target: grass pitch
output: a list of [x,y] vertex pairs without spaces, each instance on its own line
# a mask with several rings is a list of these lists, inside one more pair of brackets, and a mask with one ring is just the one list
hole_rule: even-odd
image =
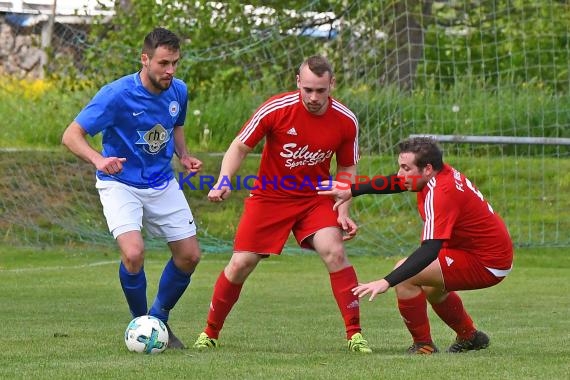
[[[314,255],[285,255],[262,261],[244,287],[241,298],[227,320],[221,336],[219,349],[205,352],[191,349],[148,356],[127,352],[122,336],[130,318],[118,281],[118,254],[112,250],[87,252],[51,249],[42,251],[2,246],[0,251],[0,313],[3,329],[0,359],[0,378],[29,379],[139,379],[143,378],[258,379],[554,379],[567,378],[570,371],[569,321],[570,257],[568,249],[518,249],[514,271],[504,282],[490,289],[461,293],[465,305],[479,327],[491,336],[491,345],[488,350],[460,355],[440,354],[429,357],[411,357],[403,354],[411,341],[396,309],[394,292],[390,291],[372,302],[362,301],[362,331],[375,351],[370,355],[351,353],[346,349],[341,319],[332,296],[327,274],[320,260]],[[190,346],[204,326],[213,284],[229,257],[223,254],[209,254],[203,258],[188,290],[172,313],[170,322],[177,335]],[[351,260],[362,281],[373,280],[387,273],[397,258],[353,256]],[[159,275],[167,257],[166,253],[152,251],[147,254],[146,266],[149,300],[154,297]],[[454,334],[430,311],[433,338],[442,351],[454,340]]]

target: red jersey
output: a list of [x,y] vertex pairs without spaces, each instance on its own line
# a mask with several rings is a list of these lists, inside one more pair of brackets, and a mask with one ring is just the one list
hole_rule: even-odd
[[418,209],[424,223],[422,241],[432,239],[439,239],[444,240],[443,247],[461,250],[478,256],[481,263],[487,267],[506,270],[511,268],[513,255],[511,238],[503,221],[486,201],[480,191],[462,174],[451,166],[444,164],[444,168],[417,194]]
[[319,182],[330,180],[330,165],[332,157],[336,154],[337,163],[342,166],[353,166],[359,161],[358,134],[358,121],[353,112],[335,99],[329,97],[328,107],[323,115],[315,115],[306,110],[301,99],[300,91],[294,91],[273,96],[261,105],[244,125],[238,135],[238,140],[252,148],[265,136],[265,142],[260,165],[256,180],[253,186],[252,194],[279,197],[316,196],[316,188]]

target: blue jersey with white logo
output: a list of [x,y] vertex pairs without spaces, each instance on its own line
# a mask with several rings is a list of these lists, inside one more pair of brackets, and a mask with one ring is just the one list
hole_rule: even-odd
[[79,113],[75,120],[89,135],[93,136],[102,131],[102,156],[107,157],[124,157],[123,169],[119,174],[109,175],[97,170],[97,177],[102,180],[115,180],[139,188],[155,187],[160,182],[173,179],[171,160],[175,152],[173,131],[175,126],[183,126],[186,117],[188,96],[186,84],[182,81],[174,78],[169,89],[158,94],[153,94],[146,90],[140,81],[139,72],[121,78],[101,88],[86,107]]

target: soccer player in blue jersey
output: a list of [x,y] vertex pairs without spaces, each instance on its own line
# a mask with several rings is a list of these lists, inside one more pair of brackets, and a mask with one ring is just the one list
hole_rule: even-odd
[[[187,288],[201,255],[196,235],[196,227],[191,210],[175,179],[171,163],[174,153],[178,156],[180,164],[192,174],[201,170],[202,162],[189,154],[185,142],[183,126],[187,110],[188,95],[185,83],[174,77],[180,57],[180,40],[174,33],[163,28],[156,28],[145,37],[141,57],[141,71],[123,77],[103,87],[69,125],[63,134],[62,143],[74,154],[96,166],[96,184],[109,229],[118,244],[121,254],[119,279],[131,313],[133,317],[148,314],[165,321],[170,336],[168,347],[173,348],[185,348],[184,344],[173,334],[168,324],[169,313]],[[148,310],[146,292],[147,283],[144,268],[144,243],[141,231],[143,225],[150,235],[165,238],[172,255],[162,272],[155,301]],[[85,135],[93,136],[102,132],[102,153],[98,152],[89,145]]]

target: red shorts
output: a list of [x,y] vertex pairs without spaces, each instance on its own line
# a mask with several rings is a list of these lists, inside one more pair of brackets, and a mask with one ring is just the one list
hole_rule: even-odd
[[287,199],[270,198],[254,195],[245,199],[243,213],[237,229],[234,244],[234,251],[240,251],[267,254],[280,254],[288,238],[291,230],[301,247],[312,249],[304,240],[321,229],[328,227],[339,227],[337,219],[338,215],[332,208],[334,203],[332,198],[325,196]]
[[439,253],[438,258],[442,271],[444,281],[445,289],[449,291],[480,289],[495,285],[502,281],[504,277],[497,277],[482,264],[478,259],[476,255],[460,250],[446,248],[442,248]]

